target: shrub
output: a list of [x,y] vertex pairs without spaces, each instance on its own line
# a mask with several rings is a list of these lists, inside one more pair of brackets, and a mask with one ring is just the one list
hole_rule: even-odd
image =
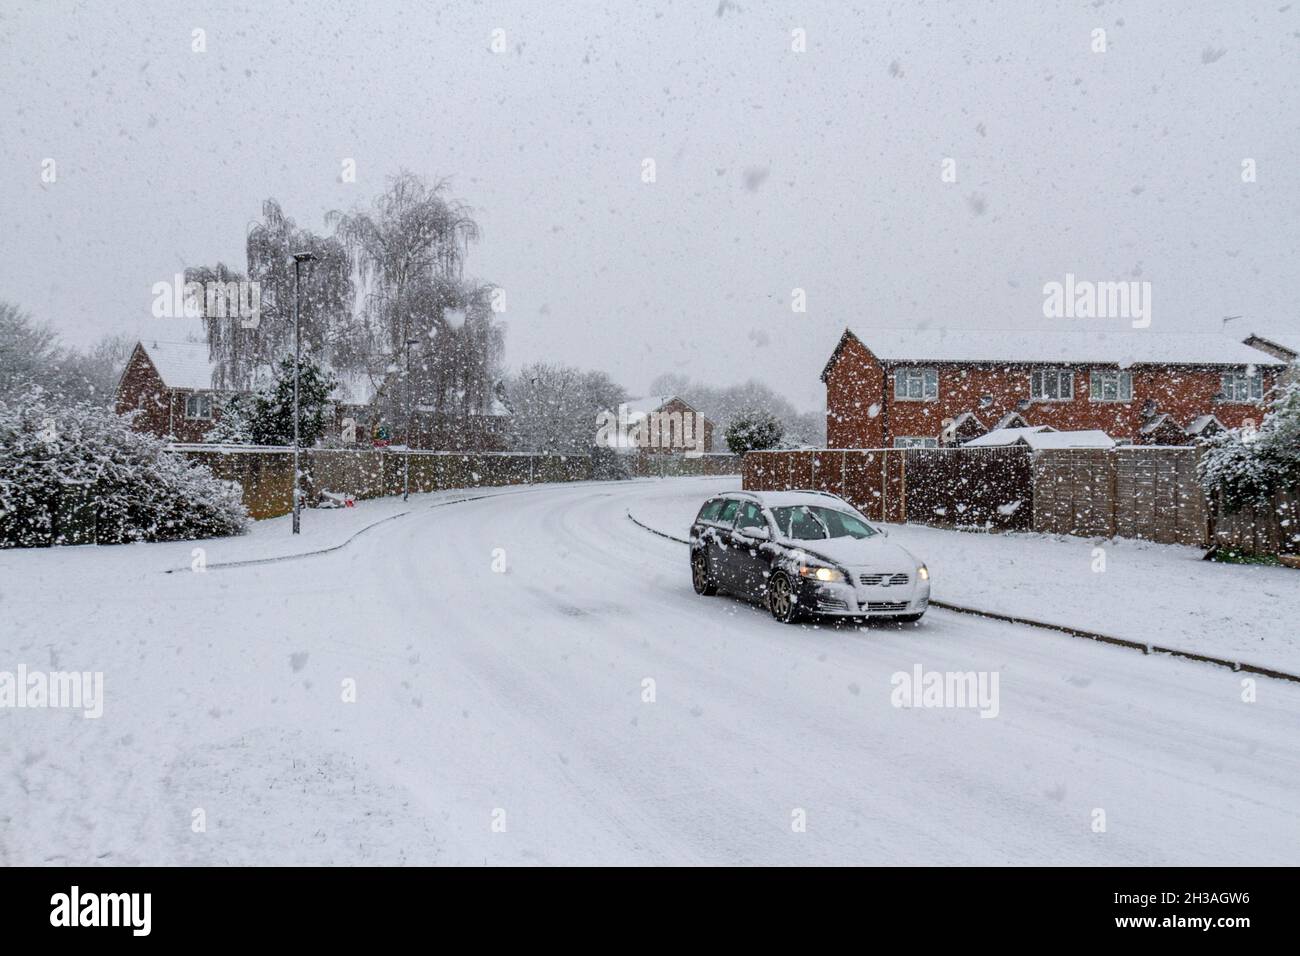
[[766,450],[778,446],[784,436],[784,426],[774,415],[762,413],[735,418],[726,429],[725,436],[728,447],[733,454],[743,454],[748,451]]
[[218,480],[207,467],[191,463],[166,449],[163,441],[130,428],[130,418],[97,406],[56,404],[40,388],[33,388],[8,401],[0,401],[0,547],[27,547],[69,543],[112,543],[190,539],[243,533],[249,519],[237,484]]
[[1203,487],[1217,498],[1228,513],[1234,513],[1246,506],[1269,507],[1276,492],[1300,487],[1300,382],[1293,382],[1279,390],[1271,401],[1262,423],[1256,431],[1237,429],[1217,434],[1206,442],[1206,452],[1198,462],[1198,474]]

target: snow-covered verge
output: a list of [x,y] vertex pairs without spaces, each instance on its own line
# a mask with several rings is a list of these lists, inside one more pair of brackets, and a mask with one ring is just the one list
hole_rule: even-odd
[[[911,525],[885,525],[892,537],[927,563],[932,571],[932,598],[939,601],[1089,630],[1121,638],[1208,655],[1300,674],[1300,571],[1278,567],[1204,562],[1202,549],[1122,539],[1107,540],[1022,533],[996,535]],[[697,502],[659,498],[636,504],[631,513],[647,525],[684,537],[704,494]],[[720,479],[704,491],[739,490],[739,481]]]
[[[935,609],[917,627],[782,626],[753,605],[693,594],[683,546],[637,529],[625,513],[686,514],[719,482],[716,478],[519,488],[445,507],[422,506],[322,556],[190,573],[159,573],[188,560],[189,550],[163,545],[6,553],[0,580],[0,667],[103,672],[104,705],[98,720],[71,710],[0,708],[0,865],[82,863],[799,864],[1284,864],[1297,862],[1300,686],[1260,679],[1256,700],[1244,702],[1240,675],[1198,663],[1155,657]],[[920,666],[931,672],[981,672],[999,677],[998,714],[894,705],[894,679]],[[342,541],[356,514],[308,512],[303,531],[321,543]],[[270,555],[258,534],[288,532],[277,519],[211,560]]]

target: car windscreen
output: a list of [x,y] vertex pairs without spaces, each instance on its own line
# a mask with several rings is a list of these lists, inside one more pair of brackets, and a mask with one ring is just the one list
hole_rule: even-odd
[[814,540],[844,537],[863,539],[875,536],[877,531],[860,518],[844,511],[818,506],[789,506],[772,509],[780,532],[790,538],[798,540]]

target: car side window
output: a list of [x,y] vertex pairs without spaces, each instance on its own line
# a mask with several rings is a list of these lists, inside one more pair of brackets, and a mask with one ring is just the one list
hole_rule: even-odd
[[696,520],[698,522],[712,522],[716,521],[724,503],[724,499],[714,499],[707,502],[702,508]]
[[799,507],[794,510],[791,522],[791,536],[798,539],[810,540],[826,538],[826,530],[808,507]]
[[753,502],[746,502],[736,523],[736,530],[757,527],[767,527],[767,523],[760,506]]
[[735,515],[740,503],[737,499],[727,499],[715,520],[718,523],[729,527],[733,522]]

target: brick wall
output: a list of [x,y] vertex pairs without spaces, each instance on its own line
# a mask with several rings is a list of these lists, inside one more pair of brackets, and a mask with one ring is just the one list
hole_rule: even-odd
[[[584,456],[537,455],[499,453],[414,452],[410,452],[410,487],[413,492],[536,483],[581,481],[591,479],[591,458]],[[218,477],[240,483],[245,503],[255,520],[288,514],[292,503],[292,452],[290,448],[185,445],[175,449],[189,459],[209,466]],[[321,492],[350,494],[359,500],[403,493],[404,455],[401,451],[305,449],[300,453],[308,499]],[[707,455],[697,458],[677,457],[667,462],[667,475],[733,475],[739,472],[740,458],[728,455]]]

